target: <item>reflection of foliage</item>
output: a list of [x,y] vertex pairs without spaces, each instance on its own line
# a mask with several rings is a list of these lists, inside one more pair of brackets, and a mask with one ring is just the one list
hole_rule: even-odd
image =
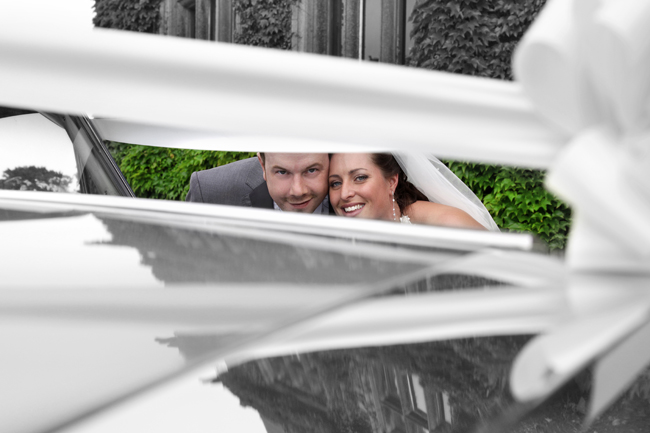
[[0,189],[11,190],[41,191],[60,192],[66,192],[72,182],[72,178],[57,171],[49,170],[44,167],[28,166],[24,166],[11,169],[6,169],[0,181]]
[[144,146],[113,142],[107,142],[108,148],[131,186],[138,197],[175,200],[184,200],[189,188],[189,182],[192,172],[211,168],[253,156],[256,153],[226,152],[219,152]]

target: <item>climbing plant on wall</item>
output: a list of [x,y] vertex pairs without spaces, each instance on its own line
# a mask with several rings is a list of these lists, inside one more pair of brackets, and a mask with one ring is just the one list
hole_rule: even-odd
[[234,37],[234,41],[239,44],[284,49],[291,49],[291,43],[292,33],[291,28],[292,6],[296,4],[301,0],[235,0],[233,5],[238,21]]
[[413,29],[411,33],[413,44],[408,60],[409,65],[430,69],[493,78],[512,79],[511,58],[515,47],[525,31],[534,19],[546,0],[427,0],[418,2],[410,17],[413,22]]
[[[545,0],[425,0],[417,3],[410,17],[413,22],[412,38],[414,42],[407,61],[410,66],[462,74],[508,80],[512,79],[511,59],[516,45],[543,5]],[[562,249],[565,245],[570,225],[570,208],[543,188],[544,172],[540,171],[452,161],[447,164],[483,201],[497,223],[504,230],[535,232],[552,249]]]
[[159,12],[161,0],[95,0],[95,10],[96,14],[93,20],[95,27],[118,29],[150,33],[157,33],[159,28],[160,16]]

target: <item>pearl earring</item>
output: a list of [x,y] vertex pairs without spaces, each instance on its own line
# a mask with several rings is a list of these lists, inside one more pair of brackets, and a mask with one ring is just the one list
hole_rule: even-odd
[[395,203],[394,192],[392,192],[393,211],[394,222],[395,221],[397,221],[395,207]]

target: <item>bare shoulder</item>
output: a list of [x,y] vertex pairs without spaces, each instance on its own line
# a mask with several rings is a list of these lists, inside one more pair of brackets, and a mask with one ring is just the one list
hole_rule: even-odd
[[405,212],[414,224],[422,224],[442,226],[464,228],[480,229],[485,230],[485,228],[468,214],[460,209],[436,203],[421,201],[417,201],[407,207]]

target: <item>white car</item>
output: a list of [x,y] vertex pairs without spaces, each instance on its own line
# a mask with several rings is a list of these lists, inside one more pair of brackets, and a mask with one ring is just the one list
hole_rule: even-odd
[[[7,169],[42,165],[24,160],[24,156],[49,163],[66,153],[60,165],[45,168],[62,175],[26,182],[21,176],[4,177],[0,200],[2,239],[0,305],[4,348],[0,363],[0,426],[10,432],[216,429],[234,431],[528,431],[577,431],[585,421],[600,432],[615,428],[645,431],[648,417],[648,324],[647,209],[629,196],[644,193],[647,183],[617,195],[590,169],[611,154],[616,174],[635,143],[617,153],[610,142],[633,136],[621,120],[618,136],[562,120],[582,106],[565,106],[559,122],[543,103],[545,83],[536,84],[525,51],[519,56],[524,85],[445,75],[381,65],[154,36],[103,31],[82,34],[54,33],[45,41],[16,27],[0,29],[0,102],[8,115],[0,119],[1,152]],[[199,204],[136,199],[102,143],[105,139],[149,145],[243,151],[325,151],[427,149],[449,157],[551,168],[551,183],[571,199],[578,212],[566,261],[535,252],[531,235],[478,232]],[[614,7],[634,31],[650,12],[640,1]],[[569,15],[553,0],[530,32],[533,49],[548,20]],[[199,400],[186,400],[201,393],[214,404],[214,419],[192,426]],[[560,29],[575,38],[575,50],[590,33],[571,34],[569,24]],[[593,157],[584,159],[584,142],[592,143]],[[633,159],[628,174],[638,180],[638,167]],[[609,193],[604,205],[594,188]],[[63,147],[46,156],[55,141]],[[561,125],[548,127],[545,117]],[[645,46],[631,53],[649,53]],[[586,189],[582,176],[594,184]]]

